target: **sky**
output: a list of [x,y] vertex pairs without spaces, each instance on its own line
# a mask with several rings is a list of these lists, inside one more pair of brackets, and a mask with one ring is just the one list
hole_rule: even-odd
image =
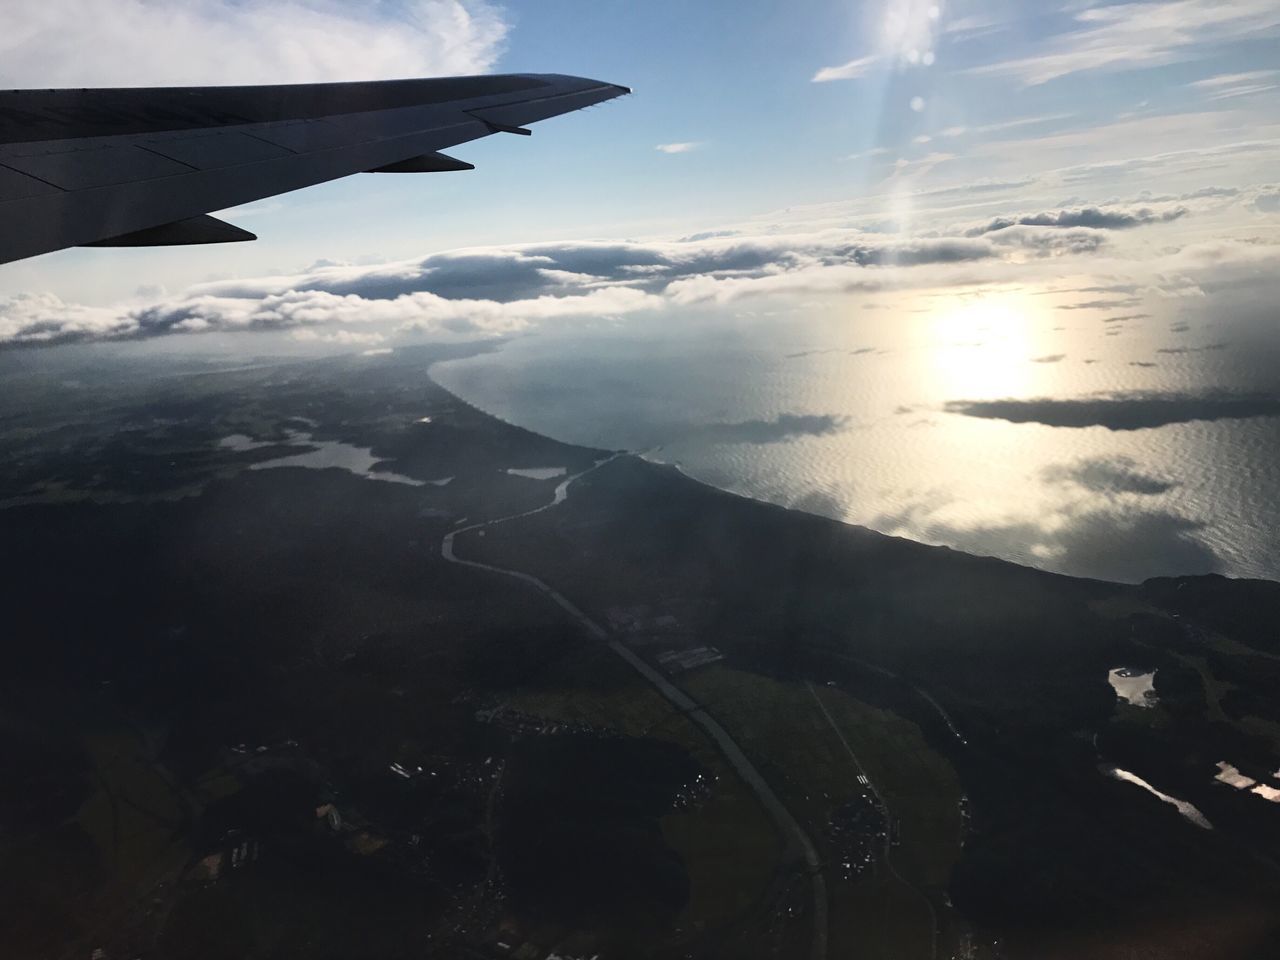
[[1146,299],[1193,299],[1223,284],[1266,284],[1280,265],[1280,6],[1273,0],[1142,0],[1130,2],[963,0],[645,0],[387,0],[358,4],[328,0],[7,0],[0,8],[0,86],[21,87],[299,82],[498,72],[567,72],[631,86],[635,95],[537,125],[533,138],[492,137],[454,151],[479,169],[456,175],[353,177],[222,214],[261,236],[256,243],[157,250],[71,250],[0,267],[0,345],[273,331],[301,348],[377,347],[405,340],[511,334],[546,323],[714,309],[749,300],[871,296],[882,291],[995,291],[1035,284],[1098,290],[1079,299],[1111,311],[1121,285],[1134,313]]

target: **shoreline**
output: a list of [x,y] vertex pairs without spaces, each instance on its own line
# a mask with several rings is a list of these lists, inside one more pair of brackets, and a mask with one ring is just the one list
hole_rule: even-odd
[[1154,581],[1171,580],[1177,581],[1216,578],[1245,583],[1280,583],[1280,579],[1240,577],[1217,573],[1160,575],[1133,582],[1067,574],[994,555],[973,553],[948,544],[927,542],[896,534],[888,534],[854,522],[807,511],[801,508],[761,498],[745,492],[720,487],[694,476],[677,463],[649,457],[647,451],[615,450],[585,446],[542,433],[529,427],[510,421],[481,407],[442,384],[433,374],[434,367],[439,363],[466,359],[493,351],[482,349],[473,354],[433,361],[427,366],[426,375],[434,386],[482,415],[550,441],[586,451],[608,455],[622,453],[639,459],[655,468],[672,471],[685,480],[713,492],[805,517],[816,518],[834,523],[861,533],[937,551],[944,551],[970,559],[996,562],[1043,575],[1078,582],[1136,589]]

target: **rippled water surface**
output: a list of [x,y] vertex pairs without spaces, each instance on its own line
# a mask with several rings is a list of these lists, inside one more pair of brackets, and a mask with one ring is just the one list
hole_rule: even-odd
[[[1270,318],[1175,305],[1114,323],[1104,310],[1077,310],[1030,292],[1010,303],[931,306],[928,297],[903,302],[895,308],[799,309],[780,314],[637,319],[516,339],[491,353],[435,366],[432,373],[443,385],[490,412],[560,440],[641,451],[722,488],[862,524],[878,530],[1083,576],[1136,581],[1152,576],[1211,572],[1279,578],[1280,376]],[[1051,425],[1084,419],[1086,426]]]

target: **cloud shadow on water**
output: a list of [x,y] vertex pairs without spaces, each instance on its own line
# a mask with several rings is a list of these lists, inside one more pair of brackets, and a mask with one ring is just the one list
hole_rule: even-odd
[[1197,536],[1204,525],[1163,509],[1142,509],[1108,500],[1100,504],[1072,505],[1036,520],[1014,520],[970,527],[956,525],[931,515],[931,504],[880,517],[870,524],[880,530],[953,547],[977,555],[1026,558],[1022,562],[1068,575],[1132,583],[1159,576],[1192,575],[1222,572],[1220,557]]
[[1052,427],[1079,428],[1098,426],[1115,431],[1146,429],[1181,423],[1280,416],[1280,396],[1267,394],[1115,393],[1068,399],[1046,398],[948,401],[944,408],[946,412],[972,417],[1003,420],[1014,423],[1036,423]]
[[1124,456],[1086,458],[1071,464],[1056,464],[1045,468],[1040,475],[1045,482],[1056,485],[1071,484],[1094,493],[1111,494],[1129,494],[1152,496],[1168,492],[1179,485],[1175,482],[1143,472],[1134,459]]
[[784,413],[771,420],[758,419],[735,422],[705,424],[692,428],[687,435],[703,442],[730,444],[741,443],[759,445],[788,442],[807,437],[827,436],[839,433],[848,428],[849,422],[847,417],[831,414],[821,414],[809,415]]

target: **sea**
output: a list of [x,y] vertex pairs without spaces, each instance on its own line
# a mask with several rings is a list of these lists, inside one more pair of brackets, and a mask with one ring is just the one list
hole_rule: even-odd
[[[760,303],[546,325],[479,355],[435,365],[430,373],[440,384],[489,413],[562,441],[642,453],[716,487],[896,535],[1077,576],[1134,583],[1151,577],[1211,573],[1280,580],[1280,342],[1271,308],[1248,298],[1140,305],[1086,301],[1068,291],[1008,289],[992,294],[917,296],[886,302]],[[974,413],[973,403],[1018,400],[1021,423]],[[1121,429],[1154,401],[1158,410],[1176,409],[1175,422]],[[1052,411],[1072,402],[1084,405],[1086,424],[1058,425]]]

